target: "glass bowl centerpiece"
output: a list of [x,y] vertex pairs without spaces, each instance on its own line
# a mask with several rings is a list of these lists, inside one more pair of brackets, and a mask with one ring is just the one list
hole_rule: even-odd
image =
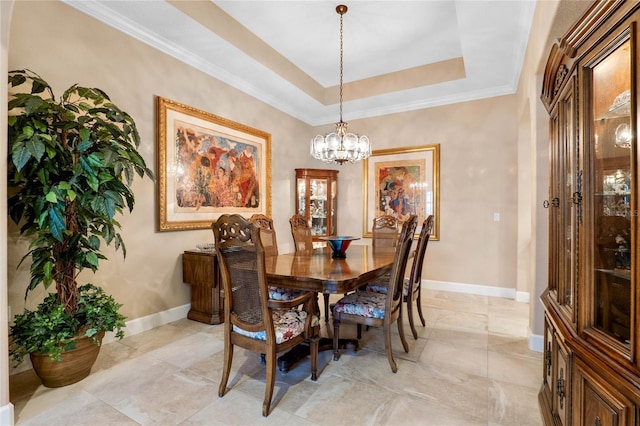
[[360,239],[359,237],[345,236],[329,236],[327,237],[320,237],[321,240],[327,241],[332,250],[332,258],[346,258],[346,251],[352,241]]

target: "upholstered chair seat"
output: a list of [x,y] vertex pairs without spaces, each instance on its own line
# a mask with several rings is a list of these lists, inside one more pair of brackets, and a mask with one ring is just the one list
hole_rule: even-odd
[[[388,291],[388,281],[384,282],[375,282],[368,284],[363,288],[367,292],[379,293],[386,294]],[[403,295],[405,296],[408,294],[409,280],[408,278],[405,278],[403,282]]]
[[284,288],[273,286],[268,287],[269,294],[269,298],[275,300],[291,300],[301,296],[304,292],[302,291]]
[[[285,342],[304,333],[306,329],[307,312],[292,308],[294,309],[275,309],[272,311],[274,330],[277,344]],[[255,339],[266,341],[266,330],[254,332],[245,330],[234,324],[233,332]],[[319,325],[319,317],[313,314],[310,326],[314,327]]]
[[344,297],[334,305],[333,310],[334,313],[344,313],[353,315],[357,315],[365,317],[383,319],[385,314],[386,294],[386,287],[385,289],[385,293],[367,292],[354,292]]

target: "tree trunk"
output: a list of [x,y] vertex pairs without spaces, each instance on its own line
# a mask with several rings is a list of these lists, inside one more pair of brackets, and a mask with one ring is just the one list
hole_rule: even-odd
[[78,227],[76,217],[76,200],[67,203],[65,214],[66,226],[68,233],[64,237],[63,242],[58,243],[54,246],[55,266],[55,277],[58,300],[64,307],[66,312],[72,315],[76,313],[78,309],[78,294],[77,283],[75,279],[76,273],[75,259],[73,255],[76,251],[78,247],[69,247],[71,238],[77,233]]

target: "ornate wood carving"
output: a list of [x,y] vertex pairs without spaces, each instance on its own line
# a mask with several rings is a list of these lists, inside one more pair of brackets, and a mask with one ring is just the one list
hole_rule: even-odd
[[555,81],[553,96],[554,96],[554,99],[562,86],[568,74],[568,70],[566,66],[563,64],[561,64],[556,74]]

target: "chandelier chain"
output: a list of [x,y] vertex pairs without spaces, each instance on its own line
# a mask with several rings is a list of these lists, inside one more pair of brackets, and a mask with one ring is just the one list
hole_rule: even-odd
[[340,117],[340,122],[343,122],[343,14],[340,14],[340,45],[340,78],[339,93],[340,101],[339,99]]

